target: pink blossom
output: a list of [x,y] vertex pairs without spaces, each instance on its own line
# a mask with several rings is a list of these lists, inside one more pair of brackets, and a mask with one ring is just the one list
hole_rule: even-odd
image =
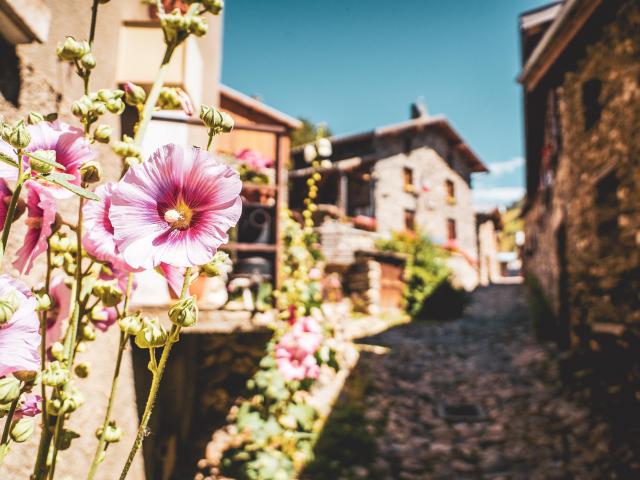
[[309,271],[308,278],[311,280],[319,280],[322,276],[322,272],[317,268],[313,268]]
[[52,230],[52,225],[55,220],[56,210],[56,203],[51,191],[40,183],[31,180],[26,183],[28,188],[27,205],[28,215],[25,222],[28,228],[22,247],[16,253],[16,259],[12,264],[23,274],[28,274],[30,271],[36,258],[47,249],[47,242]]
[[[51,150],[57,152],[55,161],[65,167],[64,172],[76,177],[69,182],[79,185],[81,182],[79,169],[81,165],[95,158],[95,153],[92,149],[82,130],[60,121],[40,122],[34,125],[30,125],[28,129],[32,139],[26,150],[31,152],[38,150]],[[53,193],[55,198],[70,198],[73,194],[67,190],[51,184],[47,184]]]
[[274,164],[274,160],[269,158],[254,150],[249,149],[245,149],[236,154],[236,157],[240,163],[244,165],[257,172],[261,172],[267,168],[271,168]]
[[58,341],[62,338],[62,333],[65,323],[68,319],[70,314],[71,296],[71,289],[66,285],[64,275],[54,275],[51,281],[49,289],[49,294],[53,302],[52,309],[48,311],[47,316],[46,347],[49,348],[54,343]]
[[100,201],[87,202],[83,208],[85,234],[83,238],[83,245],[89,254],[101,261],[110,263],[114,269],[124,271],[131,271],[131,268],[122,258],[116,244],[114,234],[114,230],[109,217],[111,205],[111,198],[115,185],[114,181],[100,186],[95,190],[95,194],[100,197]]
[[[10,165],[4,162],[0,162],[0,178],[14,181],[17,180],[18,172],[18,168]],[[0,139],[0,154],[3,154],[13,159],[17,162],[17,157],[15,152],[13,148],[7,143]]]
[[186,268],[182,267],[175,267],[171,265],[162,262],[159,266],[160,272],[164,275],[171,290],[173,291],[174,295],[179,296],[181,293],[184,282]]
[[[3,178],[0,178],[0,230],[4,228],[4,223],[5,223],[8,211],[8,205],[12,196],[12,192],[9,188],[6,182]],[[5,166],[7,164],[1,163]]]
[[191,267],[204,264],[212,259],[220,245],[228,241],[227,231],[236,224],[241,214],[242,204],[239,196],[242,186],[238,174],[227,166],[215,162],[208,153],[197,148],[188,150],[173,144],[168,144],[156,150],[146,162],[130,168],[113,191],[109,216],[114,229],[117,246],[125,261],[133,268],[151,269],[163,263],[179,267]]
[[290,330],[282,336],[275,349],[276,361],[279,369],[287,381],[296,380],[301,380],[307,378],[317,378],[320,371],[315,355],[321,344],[323,339],[322,330],[317,321],[311,317],[302,317],[296,321]]
[[36,299],[24,283],[7,275],[0,275],[0,298],[14,295],[18,302],[18,307],[11,317],[6,323],[0,325],[0,377],[19,371],[37,371],[40,366],[40,359],[39,352],[40,344],[39,321],[35,309],[37,305]]
[[42,407],[42,396],[28,393],[23,395],[19,406],[14,415],[14,419],[17,420],[24,417],[34,417],[42,412],[41,405]]

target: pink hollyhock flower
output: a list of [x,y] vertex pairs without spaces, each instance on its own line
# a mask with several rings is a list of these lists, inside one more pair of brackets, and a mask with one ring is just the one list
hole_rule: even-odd
[[[76,177],[69,182],[80,185],[81,181],[79,167],[88,161],[93,160],[96,156],[82,130],[60,121],[40,122],[34,125],[30,125],[28,129],[32,139],[27,149],[28,151],[45,150],[51,150],[56,152],[56,162],[64,166],[64,172]],[[51,184],[47,184],[56,198],[70,198],[73,194],[65,189]]]
[[11,317],[6,323],[0,325],[0,377],[19,371],[37,371],[40,366],[40,359],[39,352],[40,344],[39,321],[35,309],[37,305],[36,299],[24,283],[7,275],[0,275],[0,298],[5,298],[9,296],[14,296],[18,303],[18,307]]
[[242,186],[239,175],[227,166],[215,162],[208,153],[197,148],[188,150],[173,144],[169,144],[157,149],[145,163],[131,167],[118,183],[113,191],[109,216],[114,229],[117,246],[125,261],[133,268],[151,269],[163,263],[179,267],[191,267],[204,264],[212,259],[220,245],[228,241],[227,231],[236,224],[241,214],[242,204],[239,196]]
[[269,158],[254,150],[249,149],[245,149],[236,154],[236,158],[243,164],[255,171],[260,172],[274,165],[274,160]]
[[184,284],[184,280],[186,269],[185,267],[175,267],[171,265],[164,263],[160,263],[159,268],[160,272],[164,275],[170,288],[176,296],[180,295]]
[[[17,180],[18,172],[18,168],[12,166],[4,162],[0,162],[0,178],[14,181]],[[1,153],[17,161],[16,153],[12,147],[7,143],[0,139],[0,153]]]
[[53,302],[52,308],[48,311],[47,316],[46,347],[48,348],[54,343],[62,338],[62,331],[70,315],[71,295],[71,289],[66,285],[64,275],[54,275],[51,280],[49,290],[49,294]]
[[275,349],[276,361],[279,369],[287,381],[296,380],[301,380],[307,378],[317,378],[320,371],[315,355],[321,344],[323,339],[322,330],[316,320],[311,317],[302,317],[296,321],[291,330],[282,336]]
[[101,261],[110,263],[113,268],[120,271],[132,271],[131,267],[123,260],[117,247],[114,236],[114,230],[109,217],[111,205],[111,198],[115,185],[114,181],[102,185],[95,189],[95,193],[100,199],[100,201],[87,202],[83,208],[84,222],[84,230],[86,233],[83,238],[83,245],[89,254]]
[[3,178],[0,178],[0,230],[4,228],[4,223],[5,223],[8,211],[8,205],[10,201],[12,196],[12,192],[9,188],[6,182]]
[[52,225],[55,220],[56,210],[56,203],[50,189],[35,181],[30,180],[26,183],[28,188],[27,205],[28,215],[25,222],[28,228],[22,247],[16,253],[17,258],[12,264],[23,274],[28,274],[32,267],[35,259],[47,249],[47,240],[51,233],[52,229]]
[[23,395],[19,406],[14,415],[14,419],[17,420],[24,417],[34,417],[42,412],[41,406],[42,404],[42,398],[40,395],[32,394],[27,393]]

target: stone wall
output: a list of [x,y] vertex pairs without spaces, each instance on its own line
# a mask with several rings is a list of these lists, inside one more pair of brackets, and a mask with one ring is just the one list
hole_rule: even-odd
[[575,70],[565,74],[557,88],[562,139],[557,165],[551,186],[540,192],[526,214],[527,242],[525,248],[527,273],[537,279],[556,315],[560,316],[570,334],[571,345],[589,359],[588,368],[601,371],[608,386],[608,395],[620,398],[627,393],[631,399],[635,394],[622,387],[630,385],[640,391],[638,349],[640,334],[640,226],[640,127],[640,4],[635,1],[611,3],[620,6],[614,19],[604,26],[597,39],[588,45]]

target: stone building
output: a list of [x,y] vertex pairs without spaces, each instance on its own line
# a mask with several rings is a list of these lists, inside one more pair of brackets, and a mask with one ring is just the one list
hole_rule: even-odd
[[[429,116],[423,106],[413,105],[411,120],[361,133],[331,138],[333,153],[331,157],[332,166],[322,170],[318,201],[320,215],[336,225],[328,228],[321,225],[319,230],[329,263],[336,257],[332,249],[340,248],[339,258],[350,262],[349,250],[364,249],[367,243],[371,249],[377,237],[393,231],[421,231],[452,252],[449,262],[458,283],[466,289],[473,289],[477,283],[477,235],[471,191],[471,174],[488,171],[486,167],[464,141],[444,116]],[[293,154],[295,169],[290,172],[290,202],[293,208],[300,208],[306,191],[305,182],[311,170],[305,166],[302,149],[296,149]],[[358,245],[350,248],[351,237]]]
[[640,331],[640,162],[640,12],[640,3],[634,0],[570,0],[522,14],[520,18],[523,66],[519,80],[523,86],[526,130],[526,185],[524,266],[538,311],[543,313],[537,322],[543,332],[574,352],[586,362],[585,371],[604,381],[606,395],[625,401],[636,402],[639,380],[638,343]]
[[502,229],[502,219],[499,210],[496,209],[490,212],[482,212],[476,214],[476,221],[478,241],[478,265],[479,285],[486,286],[497,282],[501,276],[500,265],[498,258],[499,252],[499,241],[498,237],[499,233]]

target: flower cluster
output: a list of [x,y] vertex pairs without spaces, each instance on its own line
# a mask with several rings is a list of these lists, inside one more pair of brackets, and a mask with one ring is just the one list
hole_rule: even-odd
[[310,379],[314,379],[318,378],[320,372],[320,368],[316,359],[315,355],[324,340],[322,329],[317,320],[310,316],[306,316],[296,320],[291,329],[281,337],[275,348],[275,352],[278,368],[287,381]]

